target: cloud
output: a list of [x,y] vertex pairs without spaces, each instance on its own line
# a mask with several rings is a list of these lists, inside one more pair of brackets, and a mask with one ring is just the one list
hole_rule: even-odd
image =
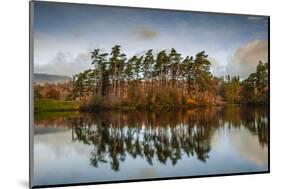
[[268,41],[266,40],[256,40],[251,42],[250,42],[239,48],[235,51],[234,55],[230,58],[226,67],[226,73],[230,75],[238,75],[242,78],[245,78],[250,74],[256,71],[256,65],[257,65],[259,61],[268,62]]
[[91,68],[91,65],[90,52],[80,53],[76,55],[78,56],[72,57],[70,53],[62,52],[58,52],[54,58],[46,64],[41,65],[36,63],[34,69],[35,73],[44,73],[51,74],[64,75],[71,76],[75,74],[85,70]]
[[213,75],[218,76],[223,76],[225,72],[225,66],[221,65],[215,58],[208,56],[208,59],[211,63],[210,69]]
[[145,27],[140,27],[136,29],[136,34],[138,38],[144,40],[148,40],[153,39],[157,37],[157,32],[152,30],[152,29]]

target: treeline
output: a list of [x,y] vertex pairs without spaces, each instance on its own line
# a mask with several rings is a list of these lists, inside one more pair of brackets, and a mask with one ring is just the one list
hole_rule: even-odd
[[78,98],[81,100],[91,98],[88,104],[90,108],[99,106],[108,107],[118,107],[123,106],[141,108],[157,108],[176,107],[184,105],[194,105],[215,104],[217,101],[218,91],[212,87],[216,81],[212,76],[210,72],[210,63],[204,51],[198,53],[195,57],[187,56],[184,59],[173,47],[168,53],[165,49],[156,54],[151,48],[143,56],[133,56],[129,58],[122,52],[120,46],[116,45],[112,49],[111,53],[101,53],[99,49],[94,50],[91,55],[93,68],[78,74],[73,77],[74,99]]
[[67,82],[65,83],[55,83],[52,84],[48,83],[43,84],[45,85],[36,84],[35,82],[34,91],[34,98],[37,99],[49,99],[58,100],[69,101],[73,100],[73,83],[71,82]]
[[241,103],[266,104],[268,100],[268,63],[259,62],[256,71],[244,80],[238,77],[217,77],[212,75],[210,71],[211,62],[208,59],[208,55],[203,51],[198,53],[194,56],[183,56],[173,48],[169,50],[154,51],[151,49],[147,51],[142,55],[129,57],[121,51],[121,47],[115,44],[110,53],[104,53],[99,49],[95,49],[91,54],[92,63],[93,68],[74,75],[71,84],[71,91],[68,95],[64,95],[64,99],[69,99],[81,102],[82,109],[120,108],[121,107],[143,109],[187,107],[213,105],[218,105],[226,103]]
[[243,80],[242,80],[238,77],[234,77],[230,78],[230,76],[227,76],[225,81],[224,79],[223,84],[221,87],[221,94],[225,101],[232,103],[256,104],[267,104],[268,102],[268,76],[268,63],[264,63],[260,61],[257,66],[256,68],[256,72],[249,75],[249,77]]

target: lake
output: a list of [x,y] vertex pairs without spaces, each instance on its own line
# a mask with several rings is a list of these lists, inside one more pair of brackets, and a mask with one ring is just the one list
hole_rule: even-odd
[[268,114],[267,107],[253,107],[228,106],[224,107],[202,108],[188,110],[174,111],[160,111],[148,112],[144,111],[126,112],[108,111],[96,113],[63,112],[55,113],[42,113],[35,116],[34,143],[34,185],[46,185],[63,184],[140,179],[147,179],[163,177],[173,177],[207,175],[237,173],[268,171]]

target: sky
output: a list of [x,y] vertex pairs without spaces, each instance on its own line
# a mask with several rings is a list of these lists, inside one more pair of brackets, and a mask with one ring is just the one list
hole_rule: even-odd
[[133,55],[140,55],[152,48],[156,52],[163,49],[169,49],[174,48],[180,52],[184,58],[187,55],[192,56],[201,51],[206,51],[212,64],[211,69],[212,73],[217,76],[228,75],[238,75],[244,78],[254,71],[259,60],[266,62],[268,61],[268,22],[267,17],[238,15],[202,13],[196,12],[130,8],[90,5],[80,5],[42,2],[35,2],[34,11],[34,72],[39,73],[66,75],[70,76],[91,67],[90,51],[99,47],[102,51],[109,52],[115,44],[121,45],[122,51],[129,57]]

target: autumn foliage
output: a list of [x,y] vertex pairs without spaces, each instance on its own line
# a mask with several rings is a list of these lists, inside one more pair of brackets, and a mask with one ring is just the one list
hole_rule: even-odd
[[241,103],[264,104],[268,102],[268,63],[259,62],[256,72],[252,74],[247,78],[232,77],[228,76],[220,78],[212,75],[210,71],[211,62],[204,51],[198,53],[194,56],[183,56],[173,48],[168,50],[155,51],[151,49],[147,51],[142,55],[129,57],[121,51],[121,46],[115,45],[110,53],[103,52],[99,49],[95,49],[92,53],[92,69],[86,70],[73,76],[73,81],[62,84],[55,84],[35,85],[34,98],[39,99],[71,100],[79,102],[82,109],[86,110],[107,109],[169,109],[174,108],[219,105],[227,103]]

